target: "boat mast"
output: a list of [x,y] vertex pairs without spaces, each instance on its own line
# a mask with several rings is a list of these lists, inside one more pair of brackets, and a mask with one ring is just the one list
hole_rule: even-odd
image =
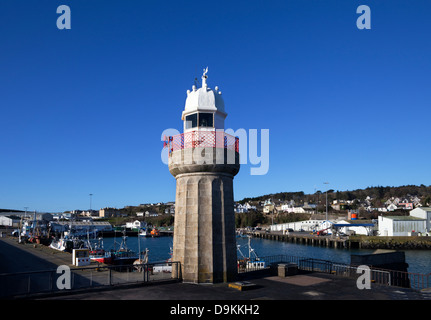
[[252,252],[251,247],[251,237],[249,234],[248,238],[248,242],[249,256],[249,260],[251,260],[251,250]]
[[141,256],[140,241],[140,232],[138,232],[138,260],[140,264],[141,262]]

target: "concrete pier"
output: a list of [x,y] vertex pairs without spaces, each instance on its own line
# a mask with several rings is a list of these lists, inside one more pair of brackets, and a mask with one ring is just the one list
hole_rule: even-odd
[[337,248],[350,248],[350,243],[347,238],[341,238],[329,235],[330,236],[319,236],[306,233],[294,233],[284,234],[281,232],[252,231],[251,231],[242,231],[243,234],[250,235],[254,237],[271,240],[289,242],[299,244]]

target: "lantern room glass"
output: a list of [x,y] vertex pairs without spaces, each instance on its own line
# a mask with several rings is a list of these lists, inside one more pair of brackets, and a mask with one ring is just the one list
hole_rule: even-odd
[[186,129],[189,129],[197,127],[214,127],[214,114],[212,113],[197,113],[186,116]]

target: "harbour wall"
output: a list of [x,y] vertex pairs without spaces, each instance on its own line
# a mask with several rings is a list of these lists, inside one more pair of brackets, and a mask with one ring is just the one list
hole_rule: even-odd
[[422,250],[431,249],[431,237],[419,236],[402,237],[366,236],[353,236],[337,237],[329,235],[325,236],[319,236],[307,233],[297,233],[284,234],[281,232],[249,231],[241,231],[241,234],[259,238],[307,245],[328,247],[337,248],[374,249],[405,250]]
[[363,249],[379,249],[402,250],[424,250],[431,249],[431,237],[423,236],[412,236],[408,237],[400,236],[391,237],[379,236],[350,236],[349,241],[351,247]]
[[284,234],[281,232],[250,231],[249,231],[243,231],[242,234],[247,235],[254,237],[265,239],[295,243],[316,246],[321,246],[337,248],[349,248],[350,244],[347,238],[343,238],[332,236],[318,236],[310,234],[300,234],[296,233]]

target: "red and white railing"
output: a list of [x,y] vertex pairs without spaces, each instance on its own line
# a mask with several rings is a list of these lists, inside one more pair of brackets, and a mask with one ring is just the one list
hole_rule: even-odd
[[239,138],[228,134],[222,131],[193,131],[164,138],[164,148],[168,148],[170,154],[174,151],[190,148],[203,147],[218,148],[222,148],[239,152]]

